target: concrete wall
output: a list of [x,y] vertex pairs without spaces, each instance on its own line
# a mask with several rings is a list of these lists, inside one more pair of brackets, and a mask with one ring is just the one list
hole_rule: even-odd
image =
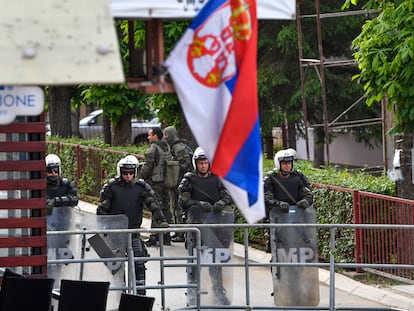
[[[365,144],[356,142],[354,136],[350,133],[345,134],[335,134],[335,138],[329,146],[330,156],[330,162],[334,164],[340,164],[354,166],[367,167],[384,166],[383,159],[382,143],[378,146],[374,145],[374,149],[369,149]],[[299,138],[297,141],[297,154],[299,159],[307,159],[306,148],[306,143],[304,138]],[[314,160],[314,142],[313,129],[308,129],[309,137],[309,147],[310,159]],[[325,161],[326,159],[326,153],[325,155]]]

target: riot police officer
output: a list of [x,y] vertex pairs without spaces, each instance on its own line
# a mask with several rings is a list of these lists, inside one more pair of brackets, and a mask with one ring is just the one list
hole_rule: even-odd
[[313,201],[313,196],[310,190],[310,184],[304,174],[297,170],[293,170],[294,160],[296,160],[296,151],[291,148],[285,150],[281,150],[276,153],[274,159],[275,169],[267,174],[264,178],[264,192],[267,215],[274,206],[284,212],[289,212],[289,206],[294,205],[304,209],[312,205]]
[[[267,174],[264,179],[264,194],[267,215],[271,223],[316,223],[316,214],[313,205],[313,196],[310,190],[310,185],[306,177],[299,171],[293,170],[294,160],[296,160],[296,151],[291,148],[278,151],[274,157],[275,169]],[[275,305],[304,306],[319,305],[319,290],[318,269],[314,267],[294,266],[278,266],[271,269],[272,274]],[[271,262],[302,263],[314,263],[318,260],[316,229],[311,227],[295,227],[272,227],[270,231],[270,248],[272,255]]]
[[[145,206],[152,212],[153,220],[157,222],[159,227],[168,227],[168,224],[158,202],[155,197],[155,194],[151,186],[141,179],[137,181],[133,180],[137,175],[138,160],[135,156],[129,155],[120,160],[117,164],[117,176],[109,180],[103,187],[100,194],[100,202],[97,209],[97,215],[106,215],[125,214],[128,218],[128,228],[133,229],[140,228],[142,223],[143,211]],[[132,245],[135,257],[149,257],[146,247],[139,234],[133,234],[132,239]],[[145,286],[145,261],[135,261],[136,282],[138,286]],[[137,293],[146,295],[145,289],[139,289]]]
[[48,215],[52,214],[53,207],[72,207],[78,205],[78,200],[77,191],[73,183],[67,179],[62,177],[61,163],[61,159],[55,154],[48,154],[45,159],[47,174],[47,203]]
[[[179,194],[179,203],[186,215],[187,223],[199,224],[216,223],[234,223],[234,214],[231,205],[233,201],[231,197],[218,177],[214,175],[210,172],[210,163],[202,149],[199,146],[195,151],[193,157],[193,164],[195,171],[186,173],[183,178],[178,188]],[[212,249],[228,249],[233,239],[233,232],[232,228],[221,228],[217,227],[212,229],[207,229],[201,230],[201,244]],[[212,287],[212,291],[216,304],[221,305],[229,305],[230,301],[226,294],[226,290],[223,284],[223,275],[221,267],[210,266],[209,271]],[[191,256],[193,250],[194,244],[193,236],[190,233],[187,237],[186,245]],[[195,277],[194,268],[189,268],[187,272],[190,283],[195,283]],[[190,288],[187,294],[190,305],[194,303],[195,295]]]
[[[50,231],[65,231],[70,230],[74,223],[74,219],[72,213],[72,207],[77,206],[78,202],[77,190],[72,182],[67,179],[62,177],[61,159],[55,154],[50,154],[45,157],[46,173],[47,186],[46,190],[47,200],[47,229]],[[55,259],[69,259],[73,258],[72,245],[70,245],[70,238],[64,235],[54,236],[48,235],[47,239],[48,249],[48,258],[52,260]],[[62,265],[48,265],[48,274],[59,281]]]

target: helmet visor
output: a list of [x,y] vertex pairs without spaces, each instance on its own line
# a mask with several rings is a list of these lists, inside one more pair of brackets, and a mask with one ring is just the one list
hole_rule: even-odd
[[58,175],[59,171],[59,166],[48,166],[47,168],[47,172],[50,173],[57,173]]

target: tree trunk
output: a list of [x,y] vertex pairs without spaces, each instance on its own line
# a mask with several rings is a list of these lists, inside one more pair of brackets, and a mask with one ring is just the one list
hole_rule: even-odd
[[179,134],[180,138],[186,141],[190,147],[194,150],[198,147],[198,144],[187,122],[183,112],[180,105],[180,120],[181,120],[179,129],[177,129]]
[[72,135],[75,137],[80,137],[79,126],[80,115],[80,111],[79,107],[71,111],[71,125]]
[[68,86],[50,86],[49,89],[49,119],[51,130],[51,135],[57,135],[63,138],[68,138],[72,136],[71,125],[71,107],[70,103],[71,93],[71,88]]
[[113,126],[113,134],[112,145],[115,146],[123,146],[127,145],[131,143],[131,118],[128,114],[128,116],[122,116],[118,123]]
[[411,154],[413,146],[413,133],[405,133],[400,137],[396,137],[396,148],[402,150],[400,157],[401,170],[404,178],[402,181],[396,182],[397,196],[401,198],[409,199],[414,200],[414,187],[412,181],[412,156]]
[[111,145],[112,141],[111,136],[112,138],[111,131],[111,127],[110,118],[106,115],[104,113],[103,118],[103,124],[104,140],[105,144]]
[[263,137],[264,147],[264,152],[266,156],[267,159],[273,159],[274,154],[273,137],[268,135],[267,135]]
[[289,120],[287,124],[288,129],[287,133],[288,147],[296,150],[296,124],[294,120]]
[[315,128],[314,131],[314,156],[313,167],[316,168],[320,168],[324,167],[325,163],[325,153],[324,134],[323,129],[319,128]]

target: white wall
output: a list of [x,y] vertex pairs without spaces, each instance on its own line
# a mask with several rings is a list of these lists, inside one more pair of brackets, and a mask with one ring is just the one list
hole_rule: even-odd
[[[335,134],[335,137],[333,141],[329,146],[330,156],[330,162],[334,164],[340,164],[354,166],[368,167],[383,166],[383,158],[382,143],[377,147],[374,143],[374,148],[370,149],[363,143],[357,143],[354,136],[350,133],[345,134]],[[299,159],[307,159],[306,148],[306,143],[304,138],[299,138],[297,141],[297,154]],[[314,160],[314,143],[313,128],[308,128],[309,138],[309,147],[310,159]],[[325,153],[325,155],[325,161],[327,158]]]

